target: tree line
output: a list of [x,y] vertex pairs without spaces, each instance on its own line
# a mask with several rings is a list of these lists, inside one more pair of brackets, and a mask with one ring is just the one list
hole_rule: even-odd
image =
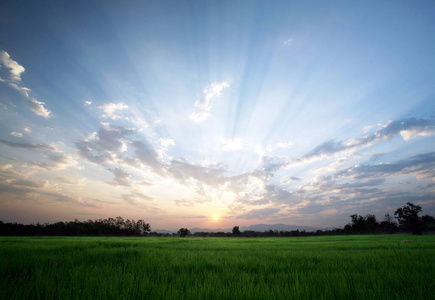
[[[402,207],[397,209],[394,214],[394,218],[387,213],[381,222],[378,221],[375,215],[369,214],[363,216],[356,214],[350,215],[351,223],[346,224],[343,229],[337,228],[326,230],[308,231],[310,232],[297,230],[289,231],[273,231],[271,230],[262,232],[248,231],[241,232],[239,226],[234,226],[231,232],[196,232],[192,235],[187,228],[181,228],[177,234],[181,237],[191,236],[208,237],[229,237],[233,236],[246,237],[269,237],[278,236],[282,237],[295,236],[308,236],[331,235],[358,234],[390,234],[400,232],[410,232],[413,234],[421,234],[424,232],[435,231],[435,218],[429,215],[419,216],[419,214],[422,210],[421,206],[416,205],[412,203],[408,202]],[[394,219],[397,219],[397,224]]]
[[150,224],[142,220],[125,220],[121,217],[95,220],[95,221],[90,220],[81,222],[77,220],[70,222],[62,222],[26,225],[14,223],[5,223],[0,220],[0,236],[42,236],[46,235],[59,236],[145,236],[162,237],[177,236],[184,237],[188,236],[199,237],[283,237],[333,235],[358,234],[390,234],[400,232],[410,232],[414,234],[421,234],[428,231],[435,231],[435,218],[426,214],[420,217],[421,207],[410,202],[395,211],[393,219],[388,213],[380,223],[375,216],[371,214],[364,216],[354,214],[350,216],[351,222],[340,228],[312,231],[299,230],[285,231],[275,231],[271,230],[262,232],[250,231],[245,231],[241,232],[239,226],[234,226],[231,232],[196,232],[192,234],[187,228],[180,228],[177,233],[163,233],[151,232]]
[[[419,216],[419,214],[422,210],[421,206],[416,205],[407,201],[407,204],[402,207],[397,209],[394,214],[394,218],[392,218],[388,213],[385,216],[383,221],[378,222],[375,216],[370,214],[363,216],[356,214],[351,215],[351,223],[347,224],[344,229],[347,234],[381,233],[410,232],[417,235],[429,231],[435,231],[435,218],[429,215]],[[397,219],[398,223],[393,219]]]
[[77,220],[69,222],[58,222],[51,224],[47,223],[43,224],[35,224],[27,225],[15,223],[5,223],[0,220],[0,235],[3,236],[146,236],[150,231],[150,225],[142,220],[125,220],[121,217],[115,217],[117,218],[100,219],[95,221],[91,220],[81,222]]

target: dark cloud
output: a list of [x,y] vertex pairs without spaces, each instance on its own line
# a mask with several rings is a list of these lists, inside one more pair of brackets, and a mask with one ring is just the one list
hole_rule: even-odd
[[267,192],[265,197],[271,201],[272,203],[279,204],[294,204],[300,201],[295,197],[295,195],[294,194],[285,190],[274,185],[270,185],[266,186],[266,192]]
[[335,175],[342,176],[353,176],[357,178],[364,178],[382,176],[397,174],[405,175],[406,174],[412,174],[419,175],[423,177],[435,177],[435,152],[431,152],[414,156],[408,158],[394,163],[374,164],[363,164],[339,172]]
[[[269,176],[278,170],[289,165],[306,162],[307,161],[324,156],[326,157],[348,151],[355,151],[361,148],[368,147],[374,143],[386,140],[390,140],[397,135],[401,135],[405,141],[416,135],[431,135],[435,134],[435,120],[431,119],[423,119],[409,118],[396,121],[392,121],[388,123],[380,130],[372,134],[357,138],[352,139],[345,141],[341,141],[329,140],[317,146],[305,155],[292,160],[285,160],[281,158],[271,157],[264,157],[262,163],[261,170],[269,175]],[[378,154],[371,158],[374,159],[378,158],[383,154]]]
[[163,171],[163,166],[159,160],[158,155],[158,154],[152,146],[146,141],[132,141],[131,144],[135,149],[135,159],[142,163],[142,164],[150,166],[155,172],[161,175]]
[[136,133],[136,130],[126,128],[121,126],[117,126],[106,123],[102,123],[99,128],[99,130],[94,136],[87,140],[76,142],[76,147],[80,156],[92,162],[101,164],[111,162],[113,162],[115,158],[119,158],[125,149],[126,145],[125,143],[128,141],[130,136]]
[[373,134],[347,141],[340,141],[336,142],[332,140],[324,143],[318,146],[305,156],[303,158],[308,158],[323,155],[329,155],[351,149],[365,147],[374,142],[379,142],[383,140],[390,140],[395,136],[401,134],[405,140],[409,139],[412,135],[424,135],[435,134],[435,120],[408,118],[410,119],[406,119],[395,121],[391,121],[380,130]]
[[288,161],[282,158],[278,157],[268,157],[264,156],[262,159],[262,163],[260,169],[263,172],[269,176],[289,163]]
[[113,169],[107,169],[114,174],[114,178],[113,182],[110,182],[110,184],[124,186],[129,186],[131,185],[129,180],[131,176],[131,174],[118,167],[117,167]]
[[51,152],[59,152],[59,151],[56,147],[49,145],[21,142],[13,142],[0,139],[0,143],[1,143],[13,148],[24,149],[32,151],[39,151],[48,153]]

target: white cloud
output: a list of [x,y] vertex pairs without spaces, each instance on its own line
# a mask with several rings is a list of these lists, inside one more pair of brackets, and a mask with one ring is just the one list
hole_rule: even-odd
[[104,118],[108,118],[113,120],[120,119],[128,119],[128,117],[124,116],[123,113],[124,110],[128,109],[128,106],[122,102],[115,103],[109,102],[97,107],[102,110],[102,115]]
[[174,145],[175,145],[175,143],[173,139],[159,138],[160,147],[156,150],[159,156],[160,161],[161,160],[165,157],[166,151],[167,151],[169,146]]
[[11,132],[10,134],[16,137],[21,137],[24,135],[22,133],[16,132]]
[[85,105],[86,106],[90,106],[92,103],[92,101],[84,101]]
[[289,46],[293,43],[293,39],[286,39],[288,40],[284,41],[284,45]]
[[33,98],[27,100],[31,110],[37,115],[41,116],[45,118],[49,118],[51,114],[51,112],[44,107],[45,103],[37,100]]
[[220,96],[223,89],[228,88],[230,85],[226,82],[214,82],[203,90],[203,97],[195,102],[194,107],[194,111],[189,117],[192,121],[197,122],[201,122],[210,116],[210,112],[213,106],[212,99]]
[[21,75],[25,70],[25,68],[12,59],[11,59],[9,54],[6,51],[2,50],[0,52],[0,63],[9,69],[10,75],[11,73],[11,78],[16,81],[21,81]]
[[1,49],[0,54],[0,64],[10,69],[11,77],[12,81],[10,80],[1,80],[6,83],[10,86],[15,89],[26,98],[27,103],[31,110],[37,115],[41,116],[45,118],[49,118],[51,116],[51,112],[44,107],[45,103],[33,98],[29,96],[30,89],[24,86],[18,84],[16,83],[21,81],[21,74],[25,71],[24,67],[20,65],[15,61],[11,59],[9,54]]
[[435,133],[435,132],[434,128],[430,129],[429,128],[424,130],[413,129],[400,131],[400,134],[404,140],[404,141],[408,141],[415,136],[429,136]]
[[204,93],[206,101],[207,100],[209,100],[215,97],[220,96],[222,90],[230,86],[227,82],[223,82],[217,83],[219,82],[213,82],[209,87],[204,89]]

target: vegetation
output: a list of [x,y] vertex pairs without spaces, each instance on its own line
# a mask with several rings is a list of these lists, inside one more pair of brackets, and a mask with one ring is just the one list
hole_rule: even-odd
[[338,228],[309,232],[296,230],[290,231],[274,231],[270,230],[265,232],[245,231],[241,232],[239,226],[234,226],[231,232],[196,232],[192,235],[189,229],[185,228],[180,228],[176,234],[150,232],[150,225],[142,220],[135,221],[125,220],[121,217],[80,222],[77,219],[73,222],[59,222],[52,224],[48,224],[26,225],[14,223],[4,223],[0,220],[0,236],[21,236],[25,235],[42,236],[46,235],[69,236],[147,236],[160,237],[177,236],[184,237],[188,236],[203,237],[273,237],[277,236],[284,237],[307,236],[335,235],[352,234],[368,234],[381,233],[388,234],[400,232],[411,232],[414,234],[421,234],[428,231],[435,231],[435,218],[428,215],[418,216],[422,208],[409,202],[404,206],[396,210],[395,215],[399,222],[399,226],[388,213],[382,222],[377,221],[376,216],[369,214],[364,217],[357,214],[351,215],[351,223],[347,224],[344,229]]
[[241,232],[240,231],[239,226],[234,226],[232,230],[232,234],[235,235],[240,235]]
[[0,272],[2,276],[0,283],[0,299],[7,299],[431,299],[435,293],[434,281],[435,275],[435,235],[416,236],[398,234],[394,235],[363,235],[293,238],[273,238],[263,239],[241,238],[222,239],[208,238],[182,239],[168,238],[106,237],[0,237]]
[[180,237],[185,237],[189,235],[190,235],[190,231],[186,228],[180,228],[178,232],[176,233],[178,233]]
[[102,219],[93,221],[91,220],[81,222],[76,219],[74,222],[58,222],[51,224],[46,224],[26,225],[14,223],[4,223],[0,220],[0,235],[5,236],[30,235],[37,236],[47,235],[58,236],[131,236],[140,236],[147,235],[150,231],[150,225],[142,220],[125,220],[121,217],[115,217],[117,218]]
[[385,215],[384,221],[379,223],[374,215],[369,214],[364,217],[356,214],[351,215],[351,223],[346,225],[344,229],[346,233],[350,234],[373,233],[395,233],[399,231],[406,232],[410,232],[413,234],[422,234],[423,232],[432,231],[435,229],[435,218],[428,215],[421,217],[418,216],[422,209],[420,206],[407,202],[407,204],[402,207],[397,209],[394,214],[396,219],[398,219],[399,225],[391,218],[389,214]]
[[422,232],[426,231],[433,228],[433,224],[435,220],[432,216],[426,215],[420,218],[418,215],[422,209],[421,207],[412,203],[408,202],[405,206],[396,210],[395,215],[398,220],[399,224],[405,229],[415,234],[422,234]]

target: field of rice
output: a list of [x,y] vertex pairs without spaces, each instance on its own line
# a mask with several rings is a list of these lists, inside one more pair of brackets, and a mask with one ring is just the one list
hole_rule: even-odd
[[308,299],[432,299],[435,294],[435,235],[414,236],[408,235],[362,235],[358,236],[332,236],[288,238],[139,238],[105,237],[0,237],[0,299]]

